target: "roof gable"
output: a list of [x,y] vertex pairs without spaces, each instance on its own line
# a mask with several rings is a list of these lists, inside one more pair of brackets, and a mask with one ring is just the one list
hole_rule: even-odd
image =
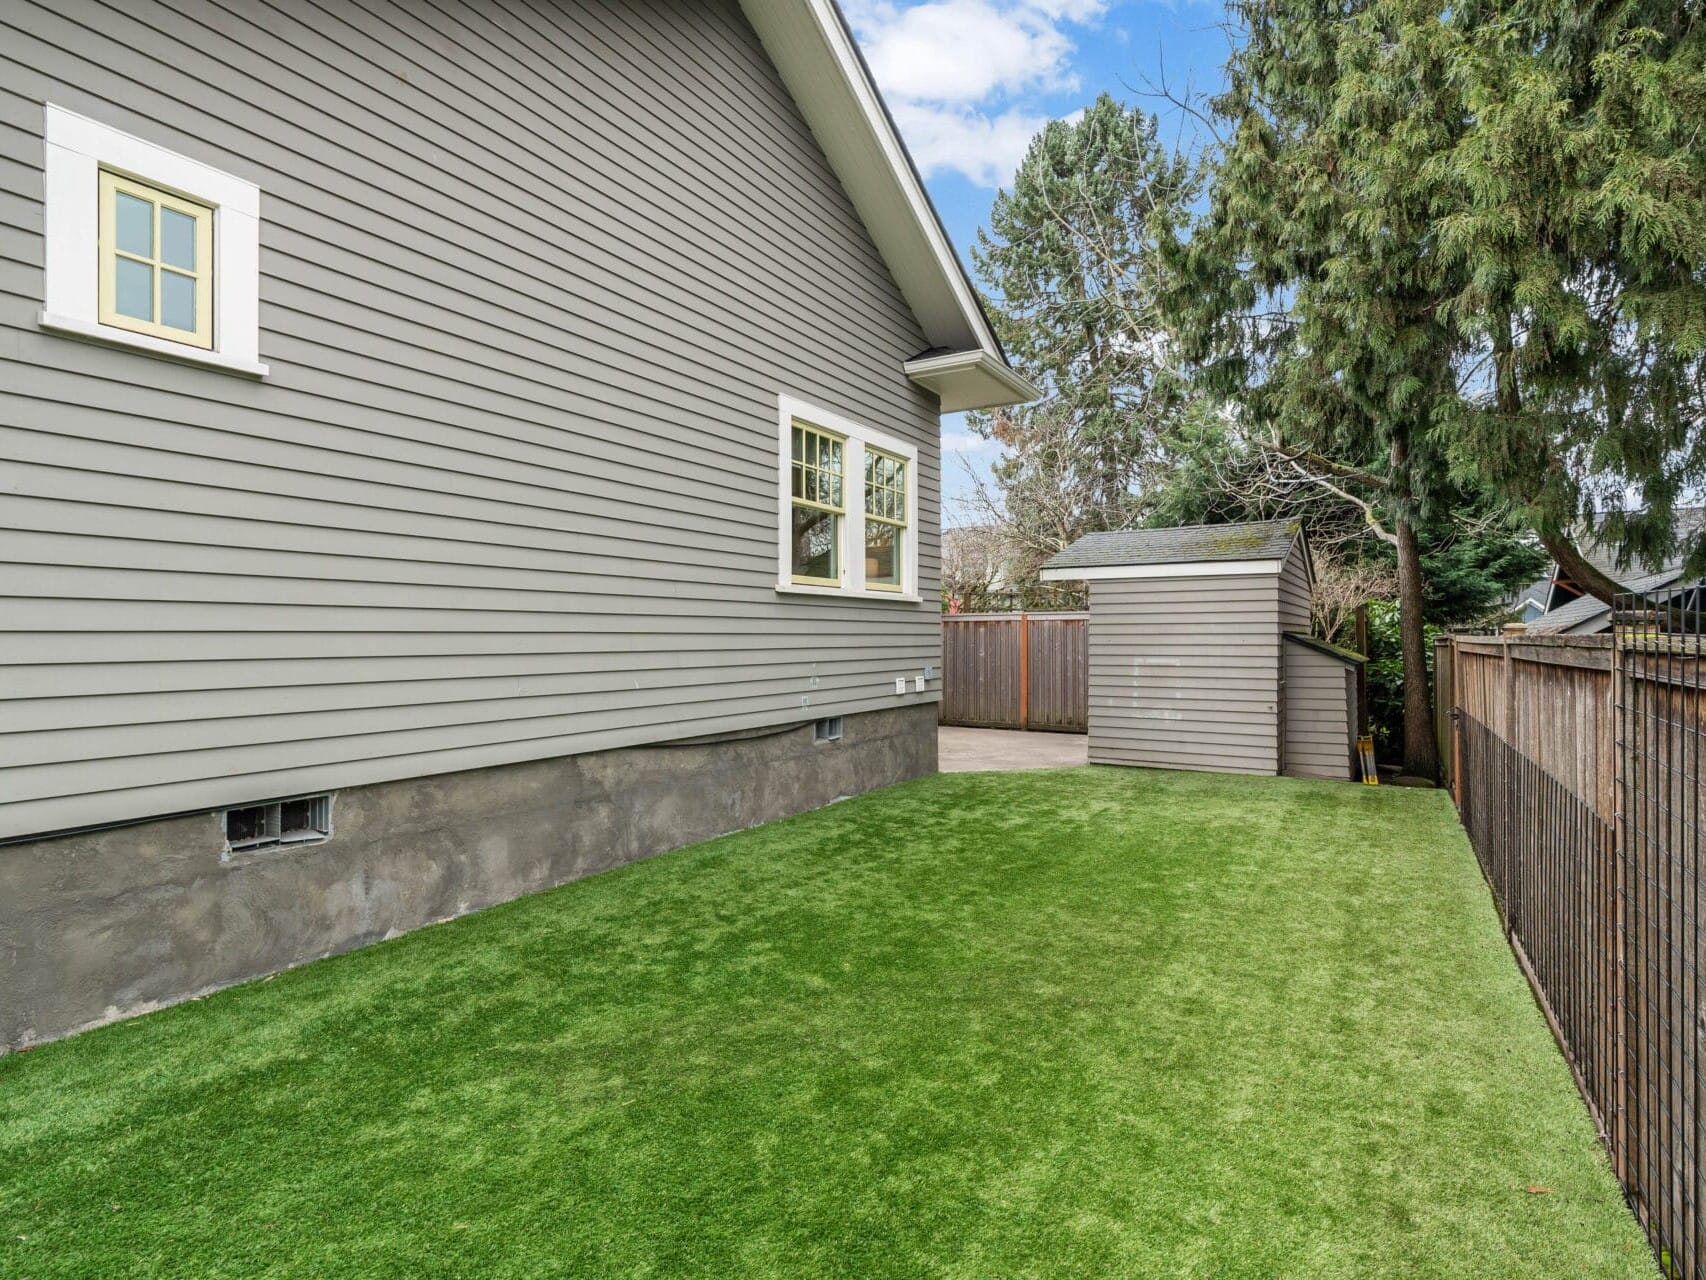
[[943,412],[1020,403],[1037,398],[1039,390],[1010,366],[834,0],[741,0],[741,7],[807,121],[931,345],[904,365],[909,377],[940,397]]

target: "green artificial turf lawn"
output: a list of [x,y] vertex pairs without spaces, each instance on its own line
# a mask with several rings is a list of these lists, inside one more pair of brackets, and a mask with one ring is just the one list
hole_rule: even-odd
[[456,1276],[1653,1277],[1655,1268],[1596,1145],[1587,1115],[1510,955],[1449,802],[1440,793],[1117,769],[933,777],[679,852],[0,1062],[0,1276]]

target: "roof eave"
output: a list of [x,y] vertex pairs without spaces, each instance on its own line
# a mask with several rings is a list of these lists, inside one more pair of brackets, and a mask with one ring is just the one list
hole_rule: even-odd
[[983,348],[923,356],[906,362],[903,367],[909,379],[938,396],[943,412],[994,408],[1031,402],[1041,396],[1040,388]]
[[1088,581],[1191,577],[1255,576],[1281,573],[1284,558],[1259,558],[1244,560],[1198,560],[1155,562],[1143,564],[1113,564],[1041,567],[1038,578],[1043,581]]
[[[955,380],[955,398],[985,399],[987,403],[960,407],[992,407],[1036,398],[1036,389],[1009,369],[1004,354],[834,0],[741,0],[742,8],[835,171],[931,347],[955,353],[979,352],[1013,379],[1001,392],[993,388],[1004,379],[979,373]],[[953,411],[946,396],[942,410]]]

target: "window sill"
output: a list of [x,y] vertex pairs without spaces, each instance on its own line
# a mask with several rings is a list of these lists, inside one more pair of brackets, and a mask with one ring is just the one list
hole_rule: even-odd
[[872,590],[856,590],[845,588],[788,583],[777,583],[775,589],[778,594],[812,596],[870,601],[882,601],[913,604],[922,603],[921,596],[901,592]]
[[64,336],[101,345],[131,350],[226,373],[257,379],[265,378],[270,372],[269,367],[262,363],[237,359],[208,350],[190,347],[184,344],[88,322],[71,317],[44,312],[39,317],[39,325],[44,330]]

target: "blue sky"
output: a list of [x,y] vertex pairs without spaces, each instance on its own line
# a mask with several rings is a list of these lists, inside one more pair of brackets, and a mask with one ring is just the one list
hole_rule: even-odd
[[[1131,0],[843,0],[843,7],[958,250],[970,266],[969,250],[999,188],[1007,185],[1031,138],[1050,119],[1069,118],[1104,91],[1168,117],[1165,104],[1147,95],[1163,82],[1176,93],[1217,89],[1227,51],[1220,4],[1210,0]],[[969,434],[959,414],[944,418],[944,524],[957,524],[958,505],[970,488],[966,464],[985,474],[995,454],[989,443]]]

